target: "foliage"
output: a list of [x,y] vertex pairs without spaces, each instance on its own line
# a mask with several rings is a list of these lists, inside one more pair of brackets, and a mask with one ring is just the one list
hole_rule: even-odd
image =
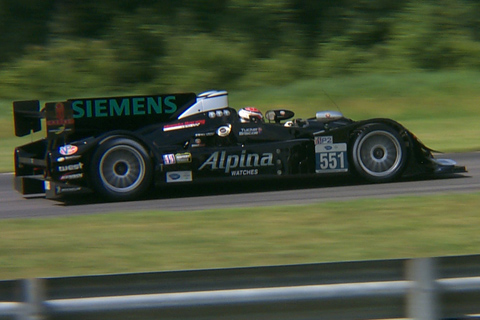
[[288,84],[299,79],[348,75],[358,73],[378,73],[480,69],[480,2],[471,0],[433,0],[419,1],[373,0],[265,0],[261,1],[243,0],[156,1],[102,0],[68,1],[0,0],[0,98],[16,99],[28,96],[42,97],[78,95],[87,92],[137,91],[198,90],[215,88],[234,89]]
[[31,47],[29,53],[16,60],[12,67],[5,70],[2,74],[2,86],[9,96],[25,99],[32,98],[52,98],[64,92],[69,92],[75,95],[80,94],[85,90],[91,91],[99,87],[108,88],[112,83],[116,71],[122,66],[114,62],[115,52],[108,48],[105,42],[100,40],[81,39],[71,40],[58,39],[47,46]]
[[476,25],[480,14],[480,7],[464,5],[457,1],[438,1],[433,3],[418,2],[407,7],[405,11],[398,15],[399,20],[392,31],[392,39],[390,43],[393,51],[408,57],[412,64],[418,68],[430,70],[461,68],[468,69],[472,67],[478,68],[480,60],[480,43],[475,35],[477,27],[471,28],[470,26]]
[[155,88],[167,88],[171,91],[201,91],[215,88],[220,85],[222,87],[233,85],[244,73],[249,67],[249,63],[251,60],[250,50],[243,43],[215,37],[204,33],[190,36],[180,36],[171,41],[167,45],[167,51],[178,53],[158,60],[155,68],[157,76],[154,80],[152,84]]

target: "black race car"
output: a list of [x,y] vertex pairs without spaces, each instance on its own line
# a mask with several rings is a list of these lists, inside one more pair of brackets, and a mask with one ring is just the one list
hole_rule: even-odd
[[24,194],[45,193],[48,199],[86,191],[93,191],[112,200],[123,200],[137,198],[154,186],[204,181],[233,180],[295,176],[299,179],[307,179],[312,175],[352,174],[372,182],[388,182],[408,175],[465,172],[465,167],[457,166],[454,161],[434,158],[430,149],[424,145],[409,131],[400,124],[390,119],[350,120],[337,111],[323,111],[308,119],[295,119],[291,110],[270,110],[263,115],[258,109],[251,107],[236,110],[228,106],[227,91],[211,91],[197,95],[193,93],[78,99],[49,103],[41,110],[39,101],[17,101],[13,103],[16,135],[22,136],[41,130],[42,120],[46,124],[47,138],[15,148],[15,189]]

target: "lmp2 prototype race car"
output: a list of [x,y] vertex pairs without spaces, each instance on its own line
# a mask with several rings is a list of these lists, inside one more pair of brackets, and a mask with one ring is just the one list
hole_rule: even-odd
[[281,109],[267,111],[264,116],[257,108],[249,107],[236,110],[229,106],[226,91],[210,91],[197,95],[193,93],[77,99],[48,103],[40,110],[39,100],[13,102],[16,136],[22,136],[41,130],[43,117],[46,125],[47,138],[15,148],[15,188],[23,194],[45,193],[47,198],[58,198],[66,195],[92,191],[111,200],[125,200],[137,198],[155,186],[206,181],[230,181],[257,178],[274,178],[287,176],[307,179],[312,176],[351,174],[371,182],[387,182],[409,175],[465,172],[465,168],[448,159],[435,159],[430,149],[424,145],[409,131],[397,122],[389,119],[350,120],[337,111],[323,111],[308,119],[295,119],[293,111]]

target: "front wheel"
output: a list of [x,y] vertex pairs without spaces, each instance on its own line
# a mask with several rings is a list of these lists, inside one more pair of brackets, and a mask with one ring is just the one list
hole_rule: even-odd
[[125,138],[115,138],[100,145],[94,155],[91,168],[93,187],[96,191],[110,199],[115,200],[128,200],[139,197],[150,187],[152,179],[152,164],[147,152],[143,146],[135,141]]
[[407,162],[407,153],[405,143],[397,131],[385,125],[379,124],[374,124],[362,128],[355,140],[352,150],[352,155],[353,164],[357,173],[362,177],[373,182],[387,182],[399,178],[403,172]]

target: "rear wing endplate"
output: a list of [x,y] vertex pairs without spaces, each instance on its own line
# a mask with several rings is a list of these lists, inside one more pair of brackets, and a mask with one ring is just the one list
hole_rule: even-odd
[[45,117],[44,112],[40,111],[40,102],[37,100],[30,100],[28,101],[17,101],[13,102],[14,123],[15,133],[16,136],[20,137],[28,135],[34,132],[37,132],[41,130],[41,119]]

